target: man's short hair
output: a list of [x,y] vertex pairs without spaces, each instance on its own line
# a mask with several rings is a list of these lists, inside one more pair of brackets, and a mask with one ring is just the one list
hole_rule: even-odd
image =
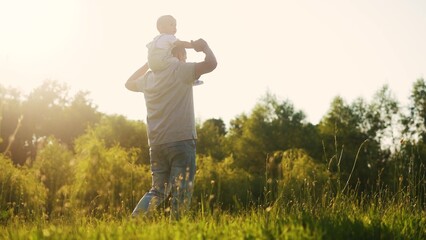
[[178,46],[176,47],[174,47],[171,52],[174,57],[178,57],[180,55],[178,54],[182,54],[186,55],[186,49],[184,47]]

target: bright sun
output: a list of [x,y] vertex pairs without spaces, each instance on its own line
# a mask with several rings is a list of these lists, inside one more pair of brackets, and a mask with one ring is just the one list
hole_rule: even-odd
[[0,47],[1,51],[8,55],[12,55],[17,58],[23,58],[29,55],[38,57],[42,59],[53,54],[59,54],[66,44],[74,38],[77,28],[79,19],[78,16],[78,2],[68,1],[55,1],[51,0],[45,1],[21,1],[8,1],[0,6],[0,19],[1,29],[10,34],[6,36],[2,36],[2,43]]

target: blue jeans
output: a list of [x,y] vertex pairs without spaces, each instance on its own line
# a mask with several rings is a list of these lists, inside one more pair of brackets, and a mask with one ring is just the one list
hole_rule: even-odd
[[181,213],[189,208],[192,195],[196,166],[195,160],[196,152],[196,147],[195,140],[185,140],[150,147],[150,157],[152,177],[152,188],[140,200],[133,211],[132,216],[134,217],[142,213],[145,215],[157,209],[158,206],[163,203],[170,194],[171,196],[171,212],[173,217],[178,219]]

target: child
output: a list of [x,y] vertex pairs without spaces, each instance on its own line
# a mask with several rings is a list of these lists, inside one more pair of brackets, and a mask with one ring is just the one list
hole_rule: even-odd
[[[193,48],[192,44],[191,42],[183,41],[178,40],[175,36],[177,31],[176,26],[176,20],[173,16],[169,15],[165,15],[158,18],[157,23],[157,28],[160,34],[154,38],[151,42],[147,44],[148,52],[148,64],[150,69],[155,73],[164,70],[169,67],[171,63],[180,61],[177,58],[172,56],[171,52],[174,47],[179,46],[186,48]],[[199,85],[203,83],[202,81],[196,80],[193,85]]]

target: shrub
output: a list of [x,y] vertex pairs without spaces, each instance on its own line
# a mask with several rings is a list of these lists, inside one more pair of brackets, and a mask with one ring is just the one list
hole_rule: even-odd
[[69,206],[69,187],[74,180],[75,170],[75,164],[72,152],[68,150],[66,146],[58,142],[53,136],[44,141],[45,146],[41,148],[38,153],[35,161],[33,165],[33,168],[37,173],[40,180],[48,190],[47,195],[46,209],[48,214],[56,214],[60,215],[64,213]]
[[137,157],[139,153],[135,150],[131,151],[125,151],[122,147],[116,146],[110,148],[106,148],[104,142],[90,131],[76,140],[76,180],[73,186],[73,205],[82,210],[86,214],[97,216],[101,216],[106,214],[115,215],[125,215],[129,214],[143,193],[150,188],[151,178],[148,166],[141,166],[135,164]]
[[0,155],[0,167],[1,171],[0,178],[0,220],[3,221],[7,220],[14,216],[26,219],[34,219],[43,217],[46,198],[46,190],[42,184],[37,179],[34,173],[30,171],[25,167],[15,167],[12,163],[10,159],[1,154]]
[[325,188],[327,182],[330,178],[325,164],[318,163],[312,158],[302,149],[291,149],[282,153],[281,170],[282,168],[282,179],[278,181],[278,186],[279,196],[284,200],[291,201],[289,200],[297,201],[298,199],[311,200],[315,201],[323,195],[324,191],[328,191]]
[[194,197],[203,204],[207,202],[209,207],[221,207],[225,209],[238,209],[242,204],[245,205],[249,203],[251,199],[250,192],[251,194],[251,186],[253,178],[250,174],[243,169],[233,167],[233,158],[228,156],[224,161],[218,162],[214,161],[211,157],[197,157],[197,171],[194,192]]

